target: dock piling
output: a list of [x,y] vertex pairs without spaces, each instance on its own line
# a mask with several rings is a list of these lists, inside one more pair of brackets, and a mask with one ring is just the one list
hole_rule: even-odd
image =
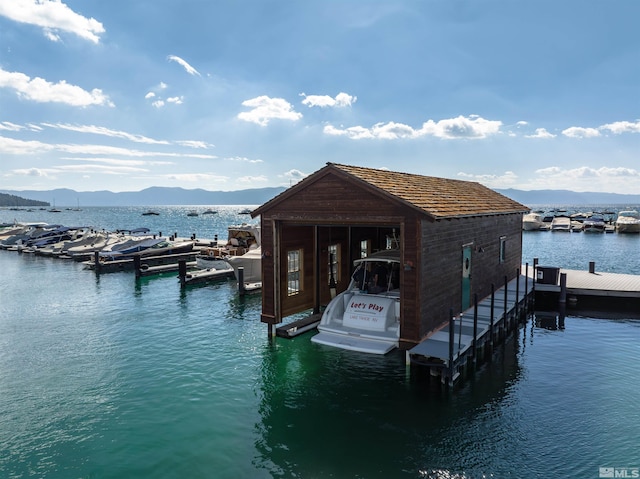
[[186,282],[187,266],[186,260],[183,259],[178,261],[178,274],[181,286],[185,286]]
[[564,307],[566,304],[566,299],[567,295],[566,292],[567,274],[565,273],[561,273],[560,276],[560,292],[559,301],[560,307]]
[[473,356],[472,361],[475,368],[477,357],[477,347],[478,325],[478,297],[477,293],[474,293],[474,307],[473,330],[473,339],[472,346]]
[[137,255],[133,257],[134,269],[136,278],[140,278],[141,276],[141,259],[139,255]]
[[454,378],[454,339],[455,325],[454,320],[453,309],[450,309],[449,328],[449,362],[448,366],[449,372],[448,377],[448,382],[450,386],[453,386]]
[[495,304],[495,287],[493,283],[491,285],[490,308],[490,345],[492,352],[494,345],[494,326]]
[[[529,302],[530,296],[526,293],[524,297],[525,313],[525,318],[527,313],[530,311],[530,306]],[[528,280],[529,280],[528,276],[529,266],[528,262],[526,263],[525,264],[525,292],[528,291]]]
[[[519,281],[516,281],[516,292],[515,290],[516,295],[515,310],[515,314],[516,320],[519,320],[520,316],[519,306],[520,306],[518,299],[519,297]],[[520,278],[520,272],[521,274],[520,268],[516,268],[516,278]]]
[[504,296],[503,317],[502,326],[506,332],[508,330],[508,278],[505,274],[504,279]]
[[246,291],[245,289],[244,278],[244,267],[238,267],[237,274],[238,287],[239,293],[240,295],[244,295]]

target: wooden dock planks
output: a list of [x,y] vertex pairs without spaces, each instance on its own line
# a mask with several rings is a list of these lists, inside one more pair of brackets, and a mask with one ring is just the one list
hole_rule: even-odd
[[[408,351],[410,361],[420,364],[449,366],[450,340],[450,324],[446,324],[440,329],[429,336]],[[505,291],[504,286],[494,292],[493,322],[494,328],[505,328],[505,320],[515,313],[516,309],[532,291],[532,280],[521,275],[507,284],[507,299],[505,312]],[[453,359],[455,363],[468,354],[473,346],[475,308],[473,306],[457,316],[453,324]],[[476,345],[490,341],[491,319],[491,297],[489,296],[478,301],[477,314]],[[516,288],[518,292],[516,299]]]
[[[597,272],[592,273],[588,271],[572,270],[560,268],[560,275],[566,274],[566,290],[567,294],[591,296],[598,296],[628,298],[640,298],[640,275],[622,274],[615,273]],[[551,284],[535,283],[535,289],[539,291],[560,292],[560,286],[557,284]]]

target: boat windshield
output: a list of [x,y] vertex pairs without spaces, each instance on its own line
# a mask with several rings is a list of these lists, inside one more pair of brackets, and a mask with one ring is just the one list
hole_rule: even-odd
[[400,268],[399,262],[395,261],[381,260],[372,259],[370,260],[361,260],[356,263],[356,268],[353,274],[349,289],[374,294],[379,294],[399,289]]

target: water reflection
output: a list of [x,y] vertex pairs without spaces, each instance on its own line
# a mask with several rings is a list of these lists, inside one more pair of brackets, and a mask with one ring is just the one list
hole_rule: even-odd
[[[453,394],[447,393],[427,377],[420,377],[418,370],[408,378],[402,351],[380,356],[357,353],[319,346],[309,342],[310,332],[292,340],[278,339],[264,349],[259,392],[261,422],[256,425],[257,466],[267,470],[274,476],[297,477],[445,477],[441,472],[455,464],[462,471],[472,469],[487,472],[483,467],[489,459],[461,436],[478,413],[497,409],[519,374],[518,358],[519,342],[514,337],[497,350],[491,363],[485,364]],[[455,452],[450,450],[455,441]]]

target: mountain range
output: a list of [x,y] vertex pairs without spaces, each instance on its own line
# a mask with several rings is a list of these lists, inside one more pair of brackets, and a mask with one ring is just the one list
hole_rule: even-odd
[[[116,192],[107,191],[81,192],[70,189],[58,189],[42,191],[32,190],[13,191],[9,190],[0,190],[4,195],[0,196],[0,206],[17,206],[14,204],[3,204],[8,195],[56,206],[150,206],[173,205],[260,205],[268,201],[285,190],[285,187],[276,187],[230,191],[210,191],[202,189],[185,189],[177,187],[153,187],[133,192]],[[526,206],[545,205],[567,206],[572,205],[640,205],[640,195],[634,194],[600,193],[594,192],[577,192],[566,190],[534,190],[528,191],[512,189],[496,189],[496,191]]]

